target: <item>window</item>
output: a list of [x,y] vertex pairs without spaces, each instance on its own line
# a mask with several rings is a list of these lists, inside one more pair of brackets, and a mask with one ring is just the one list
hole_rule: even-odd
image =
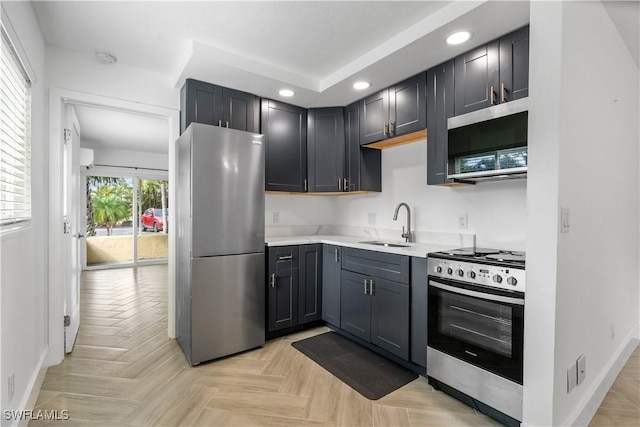
[[0,225],[10,224],[31,219],[31,105],[30,80],[3,27],[1,42],[0,73]]

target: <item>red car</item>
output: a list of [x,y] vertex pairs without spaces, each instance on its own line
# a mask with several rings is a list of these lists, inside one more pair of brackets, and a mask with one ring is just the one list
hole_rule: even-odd
[[[142,214],[141,219],[141,226],[143,231],[147,231],[148,228],[152,228],[154,232],[161,231],[164,227],[162,213],[162,209],[154,208],[149,208]],[[168,209],[165,209],[165,215],[168,223],[168,215],[169,217]]]

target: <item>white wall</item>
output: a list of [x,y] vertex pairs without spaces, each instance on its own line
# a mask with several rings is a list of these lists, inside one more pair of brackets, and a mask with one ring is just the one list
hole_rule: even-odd
[[[321,232],[318,227],[324,225],[332,224],[333,221],[335,197],[329,196],[289,195],[266,194],[265,201],[265,218],[266,232],[267,236],[276,236],[298,234],[310,234]],[[277,212],[279,216],[279,223],[273,223],[273,212]]]
[[[638,68],[601,3],[597,2],[565,2],[563,14],[562,41],[563,46],[560,145],[559,205],[571,209],[571,232],[558,237],[558,270],[556,304],[556,328],[554,421],[561,424],[572,420],[574,407],[584,399],[632,336],[638,335],[639,315],[638,301],[639,283],[637,264],[639,259],[639,188],[638,157],[639,141]],[[586,356],[588,369],[586,382],[569,395],[565,393],[566,374],[561,371],[581,354]]]
[[[2,235],[1,242],[0,280],[1,284],[1,352],[0,383],[2,410],[23,409],[44,360],[48,344],[48,333],[47,264],[48,254],[47,245],[42,243],[48,234],[47,216],[42,214],[48,210],[48,160],[45,99],[45,45],[30,2],[2,2],[3,22],[7,19],[17,34],[19,41],[38,80],[32,89],[32,211],[34,216],[25,229]],[[15,372],[15,396],[9,402],[7,391],[7,380],[10,372]],[[15,424],[3,418],[2,425]]]
[[[338,225],[370,227],[368,213],[376,213],[376,224],[372,227],[398,230],[397,236],[399,240],[402,226],[406,224],[406,210],[402,209],[397,221],[392,220],[396,205],[401,202],[406,202],[411,208],[413,230],[461,233],[459,232],[477,233],[477,245],[507,249],[524,250],[526,237],[526,180],[514,180],[479,183],[473,186],[453,187],[426,186],[426,140],[388,149],[382,151],[382,192],[373,194],[337,197],[335,204],[334,219]],[[458,214],[468,214],[468,229],[462,230],[458,228]]]
[[153,169],[159,169],[167,172],[169,168],[169,163],[168,154],[143,152],[131,150],[110,149],[98,148],[92,148],[94,151],[94,165],[100,165],[124,167],[133,167]]
[[[638,150],[639,142],[638,69],[600,2],[531,2],[529,150],[527,272],[527,303],[525,316],[524,425],[568,425],[578,421],[587,423],[586,415],[600,404],[593,398],[606,392],[606,378],[622,357],[627,346],[638,334],[639,321],[639,201]],[[567,369],[582,353],[587,357],[586,381],[567,394]],[[558,234],[559,207],[570,208],[570,233]]]

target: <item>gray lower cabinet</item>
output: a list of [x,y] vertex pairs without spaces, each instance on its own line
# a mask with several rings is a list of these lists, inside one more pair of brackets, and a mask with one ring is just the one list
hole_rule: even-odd
[[321,319],[322,307],[322,244],[309,245],[272,247],[268,250],[269,256],[267,278],[267,331],[272,332],[315,321]]
[[322,319],[328,323],[340,328],[340,309],[341,261],[341,247],[332,245],[323,245],[322,276]]
[[340,302],[340,328],[361,339],[369,342],[405,360],[409,360],[410,281],[409,272],[409,257],[400,255],[350,248],[343,248]]
[[410,328],[411,332],[410,337],[411,346],[410,353],[410,361],[422,367],[426,368],[427,351],[427,337],[428,305],[427,258],[423,258],[411,257],[411,309]]

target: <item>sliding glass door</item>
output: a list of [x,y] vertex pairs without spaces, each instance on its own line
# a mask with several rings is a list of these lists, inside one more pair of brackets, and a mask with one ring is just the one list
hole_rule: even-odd
[[169,221],[168,198],[168,181],[162,177],[155,179],[137,176],[116,176],[104,174],[86,174],[86,244],[84,255],[86,269],[93,269],[166,262],[168,255],[168,225]]

